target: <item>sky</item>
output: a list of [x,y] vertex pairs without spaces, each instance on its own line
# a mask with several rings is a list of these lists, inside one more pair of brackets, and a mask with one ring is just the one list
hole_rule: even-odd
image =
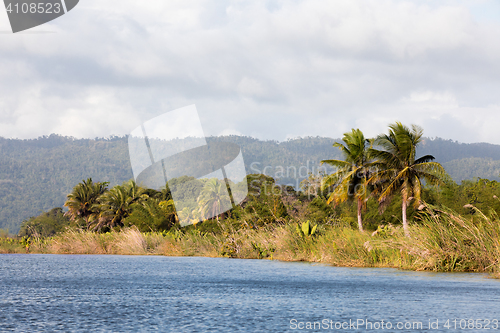
[[0,6],[0,136],[10,138],[33,138],[54,133],[79,138],[105,137],[128,134],[143,122],[169,111],[195,104],[206,136],[234,134],[281,141],[304,136],[340,137],[352,128],[360,128],[368,138],[387,131],[388,124],[398,121],[422,126],[425,136],[468,142],[500,143],[500,1],[437,1],[346,0],[342,1],[306,0],[197,1],[183,0],[82,0],[74,9],[58,19],[26,31],[12,34],[5,8]]

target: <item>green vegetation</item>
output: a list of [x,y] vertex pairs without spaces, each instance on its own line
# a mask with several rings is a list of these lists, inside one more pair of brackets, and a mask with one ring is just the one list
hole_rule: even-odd
[[307,221],[302,223],[302,225],[298,224],[297,225],[296,230],[298,234],[302,237],[312,237],[315,235],[317,227],[317,225],[312,226],[309,220]]
[[371,177],[369,181],[375,185],[375,193],[379,193],[378,200],[382,205],[396,192],[401,193],[402,205],[402,223],[406,235],[409,236],[409,229],[407,219],[407,206],[412,199],[416,208],[422,203],[421,198],[422,185],[421,178],[431,184],[440,184],[446,173],[442,166],[438,163],[432,162],[435,158],[431,155],[426,155],[417,159],[416,154],[417,147],[421,142],[423,133],[422,129],[413,125],[411,130],[398,122],[389,126],[390,130],[388,135],[381,135],[377,137],[376,142],[382,149],[373,149],[371,154],[375,160],[374,165],[378,168]]
[[35,238],[48,237],[54,236],[56,234],[66,230],[66,228],[71,226],[70,220],[63,212],[62,208],[58,207],[51,210],[49,212],[43,213],[36,217],[33,217],[23,222],[19,234],[20,237],[31,237]]
[[[419,157],[419,146],[424,144],[421,129],[396,123],[390,126],[388,134],[367,140],[359,129],[344,134],[342,143],[333,143],[344,159],[324,159],[324,163],[338,168],[335,172],[311,174],[301,182],[301,190],[281,184],[275,178],[261,174],[247,175],[248,195],[243,202],[227,212],[223,207],[232,206],[222,194],[226,191],[225,183],[215,179],[197,180],[193,178],[182,178],[169,183],[170,188],[176,188],[189,179],[188,193],[198,193],[197,199],[189,201],[181,211],[176,212],[169,187],[160,191],[144,188],[129,180],[111,187],[107,181],[94,182],[92,178],[80,181],[67,196],[65,205],[69,211],[56,208],[24,221],[17,237],[9,237],[7,232],[0,232],[0,253],[27,252],[60,253],[194,255],[309,261],[349,266],[394,267],[419,270],[485,272],[500,274],[500,218],[500,185],[497,181],[478,178],[457,184],[429,154]],[[215,217],[181,228],[178,213],[182,218]]]
[[[78,139],[53,135],[34,139],[24,140],[0,138],[0,149],[2,156],[0,164],[0,227],[14,233],[18,233],[22,221],[48,211],[54,207],[62,207],[66,200],[66,196],[79,181],[90,178],[97,182],[109,182],[109,187],[121,184],[133,177],[130,164],[126,137],[115,137],[104,139]],[[300,182],[308,177],[307,170],[317,172],[321,160],[330,159],[342,159],[341,151],[332,148],[332,144],[338,140],[329,138],[313,137],[289,140],[284,142],[262,141],[247,137],[233,136],[207,138],[208,142],[218,141],[233,142],[241,146],[248,173],[268,175],[276,179],[278,184],[290,185],[298,189]],[[469,180],[475,177],[500,181],[500,146],[483,143],[471,144],[463,144],[449,140],[425,138],[418,149],[417,156],[431,155],[436,156],[436,162],[441,163],[454,180],[459,183],[463,180]]]
[[68,194],[65,205],[68,209],[67,215],[74,221],[84,222],[83,224],[88,230],[90,227],[92,222],[95,218],[97,212],[96,205],[100,196],[106,192],[108,182],[98,183],[94,183],[91,177],[76,186],[70,194]]
[[215,216],[219,223],[219,216],[226,211],[223,208],[227,206],[231,207],[231,202],[229,201],[229,197],[225,195],[226,187],[225,183],[214,178],[207,181],[202,189],[197,201],[201,208],[199,212],[202,217],[206,220],[205,216]]
[[330,193],[327,204],[333,202],[337,205],[349,199],[354,199],[357,204],[357,218],[359,231],[363,231],[362,215],[361,214],[368,196],[368,180],[370,175],[371,159],[371,147],[372,143],[364,137],[363,133],[358,129],[354,130],[350,133],[345,133],[343,139],[344,145],[340,143],[334,143],[333,146],[340,149],[345,160],[324,160],[320,163],[326,163],[337,168],[337,171],[332,174],[325,177],[322,183],[322,190],[333,187],[333,191]]
[[[135,228],[126,228],[119,232],[98,233],[71,229],[48,240],[33,241],[30,245],[31,252],[67,254],[107,254],[191,256],[229,257],[255,259],[269,258],[286,261],[300,261],[319,262],[339,266],[374,267],[392,267],[405,269],[454,272],[488,272],[498,276],[500,269],[498,259],[500,255],[500,219],[489,217],[476,210],[477,215],[472,219],[463,217],[450,210],[439,209],[428,205],[422,213],[418,224],[410,225],[411,238],[405,237],[403,229],[399,226],[385,225],[372,234],[359,232],[349,225],[337,220],[327,224],[319,224],[314,237],[306,237],[298,233],[294,225],[268,225],[257,229],[247,228],[234,228],[226,221],[221,221],[224,232],[204,232],[194,228],[173,229],[167,232],[153,232],[141,233]],[[5,253],[5,242],[0,241],[0,247]],[[19,252],[24,251],[23,247],[18,243],[17,248]]]

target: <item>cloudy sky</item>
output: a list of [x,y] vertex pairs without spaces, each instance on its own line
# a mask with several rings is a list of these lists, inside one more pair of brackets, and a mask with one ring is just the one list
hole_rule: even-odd
[[0,7],[0,137],[31,138],[54,133],[77,137],[102,137],[128,134],[143,121],[166,112],[196,103],[206,135],[237,134],[276,140],[312,135],[339,137],[353,127],[362,129],[369,136],[386,131],[387,125],[395,120],[422,125],[426,135],[467,142],[487,142],[500,144],[500,4],[497,0],[455,1],[394,1],[388,0],[362,1],[288,0],[248,1],[82,0],[71,12],[49,23],[18,34],[12,34],[6,11]]

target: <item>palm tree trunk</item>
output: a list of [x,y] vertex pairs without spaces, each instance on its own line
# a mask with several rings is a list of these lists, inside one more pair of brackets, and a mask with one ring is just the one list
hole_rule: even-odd
[[362,201],[363,200],[359,199],[357,201],[357,213],[358,227],[360,232],[363,232],[362,215]]
[[407,200],[404,196],[402,202],[402,216],[403,226],[404,232],[406,237],[410,237],[409,229],[407,219]]

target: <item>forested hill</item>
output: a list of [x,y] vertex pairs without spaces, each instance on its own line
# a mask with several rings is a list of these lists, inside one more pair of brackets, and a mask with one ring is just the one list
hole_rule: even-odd
[[[107,139],[76,139],[52,135],[51,136],[28,140],[6,139],[0,137],[0,228],[16,233],[22,221],[41,212],[63,205],[67,193],[81,180],[91,177],[96,181],[109,181],[111,186],[132,178],[132,173],[128,154],[127,139],[123,137],[115,137]],[[335,139],[314,137],[291,140],[285,142],[263,141],[247,137],[235,136],[209,138],[209,140],[234,142],[241,145],[248,173],[263,173],[278,178],[280,183],[296,186],[306,177],[308,171],[316,171],[322,159],[340,159],[339,149],[331,147]],[[462,144],[441,139],[425,139],[418,154],[432,154],[442,163],[455,180],[459,181],[476,177],[498,179],[500,172],[500,146],[482,143],[474,144]]]
[[438,138],[434,139],[430,139],[426,138],[418,151],[418,155],[430,154],[436,157],[436,161],[442,164],[455,181],[459,182],[476,177],[485,178],[492,180],[500,180],[500,145],[484,143],[476,143],[468,144],[450,140],[446,140]]
[[106,181],[116,184],[132,177],[125,138],[114,138],[107,140],[76,140],[69,138],[53,135],[31,140],[14,140],[0,138],[0,228],[7,229],[11,232],[17,233],[21,222],[25,219],[55,207],[61,207],[65,200],[66,194],[81,180],[91,177],[97,180]]

